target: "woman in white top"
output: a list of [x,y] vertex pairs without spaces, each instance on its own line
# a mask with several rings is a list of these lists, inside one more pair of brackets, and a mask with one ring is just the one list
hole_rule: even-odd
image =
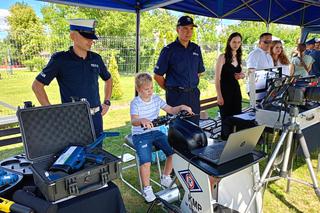
[[271,44],[270,51],[273,61],[275,67],[282,67],[282,73],[285,75],[290,76],[289,66],[290,62],[283,49],[282,42],[279,40],[273,40]]

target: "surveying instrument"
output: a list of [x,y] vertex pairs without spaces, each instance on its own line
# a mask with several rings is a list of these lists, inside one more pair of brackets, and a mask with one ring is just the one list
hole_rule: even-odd
[[[306,100],[316,101],[320,101],[320,87],[293,86],[291,82],[290,84],[281,85],[283,88],[276,88],[276,92],[273,97],[281,96],[283,100],[286,99],[286,102],[291,105],[289,109],[289,122],[284,125],[284,129],[276,146],[270,158],[260,179],[253,188],[253,194],[245,212],[246,213],[248,212],[259,191],[263,188],[264,184],[269,183],[267,182],[284,178],[288,180],[288,187],[291,180],[311,187],[314,189],[315,193],[320,201],[320,190],[318,185],[316,176],[311,163],[310,155],[305,138],[300,127],[299,123],[297,123],[297,119],[299,112],[298,105],[304,105]],[[308,168],[312,183],[301,180],[291,177],[291,172],[288,172],[288,165],[291,158],[291,162],[294,154],[292,147],[294,143],[294,136],[296,137],[301,147]],[[280,150],[283,145],[285,145],[284,152],[283,150],[284,155],[282,165],[282,167],[278,176],[271,177],[272,170],[278,155],[281,151]],[[275,94],[279,92],[282,94]],[[267,177],[269,173],[271,176]]]

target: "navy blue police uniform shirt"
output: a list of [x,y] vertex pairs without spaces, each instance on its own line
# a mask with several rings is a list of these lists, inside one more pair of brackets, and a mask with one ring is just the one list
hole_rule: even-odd
[[111,76],[102,60],[101,56],[96,53],[88,51],[87,59],[83,59],[75,54],[72,47],[70,47],[69,51],[64,51],[53,54],[48,64],[43,70],[36,78],[37,80],[45,85],[49,85],[52,80],[56,78],[58,82],[61,96],[62,103],[70,102],[72,101],[71,96],[79,98],[86,98],[89,103],[91,108],[96,107],[101,105],[99,93],[99,89],[98,80],[99,76],[105,81],[109,79]]
[[205,71],[203,60],[200,48],[198,45],[190,41],[186,49],[182,44],[181,44],[177,37],[176,41],[175,41],[163,48],[161,52],[157,63],[154,70],[154,73],[163,76],[165,73],[166,75],[165,87],[174,87],[195,88],[199,85],[199,80],[198,73],[201,73]]
[[312,75],[316,75],[314,76],[320,77],[320,51],[318,50],[313,50],[307,55],[310,55],[314,60],[314,64],[313,62],[312,67],[310,73]]

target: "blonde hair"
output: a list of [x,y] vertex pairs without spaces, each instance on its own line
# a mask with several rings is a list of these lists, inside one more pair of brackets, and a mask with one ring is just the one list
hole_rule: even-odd
[[142,73],[138,73],[135,77],[135,86],[137,90],[139,88],[143,85],[148,83],[152,83],[152,77],[149,73],[145,73],[146,72]]

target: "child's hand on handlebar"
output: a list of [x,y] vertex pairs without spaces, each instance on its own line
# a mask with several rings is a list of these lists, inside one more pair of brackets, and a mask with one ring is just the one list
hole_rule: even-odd
[[146,129],[149,129],[153,128],[153,124],[150,120],[143,118],[140,119],[141,127],[142,127]]

